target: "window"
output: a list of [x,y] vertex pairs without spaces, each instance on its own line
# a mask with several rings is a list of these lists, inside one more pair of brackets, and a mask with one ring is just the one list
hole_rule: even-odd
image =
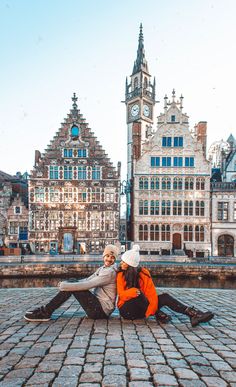
[[162,200],[162,215],[170,215],[171,209],[171,207],[170,200]]
[[204,242],[204,226],[196,226],[195,229],[195,241],[200,242],[198,241],[203,242]]
[[139,203],[139,215],[148,215],[148,200],[140,200]]
[[159,200],[151,200],[150,207],[150,215],[159,215]]
[[78,156],[79,158],[83,158],[87,157],[87,150],[85,149],[78,149]]
[[196,201],[195,210],[195,215],[198,216],[204,216],[205,210],[205,205],[204,201]]
[[170,190],[171,188],[171,179],[169,178],[165,177],[163,178],[162,179],[162,190]]
[[91,191],[91,202],[100,202],[100,188],[96,187],[97,188],[92,188]]
[[112,211],[106,211],[105,214],[105,231],[113,231],[114,229],[114,212]]
[[189,201],[185,200],[184,203],[184,215],[187,216],[192,216],[193,214],[193,201]]
[[9,233],[9,234],[14,235],[18,234],[18,223],[16,222],[10,222]]
[[175,115],[171,115],[171,122],[175,122],[176,120],[176,116]]
[[148,239],[148,226],[145,224],[140,224],[139,227],[139,240],[142,241],[147,241]]
[[182,215],[182,201],[180,200],[174,200],[173,203],[173,215]]
[[205,188],[205,179],[203,178],[197,178],[196,181],[196,190],[204,190]]
[[79,130],[78,126],[74,125],[73,125],[71,129],[71,136],[73,139],[77,139],[77,138],[79,135]]
[[42,187],[35,187],[35,202],[44,202],[44,188]]
[[227,202],[218,202],[218,214],[217,219],[220,220],[228,220],[228,211],[229,203]]
[[67,180],[72,180],[72,166],[64,166],[64,179]]
[[67,203],[72,203],[73,201],[73,188],[69,187],[64,187],[64,202]]
[[58,226],[59,226],[59,222],[58,213],[57,211],[49,211],[48,217],[49,225],[49,229],[50,231],[54,231],[57,230]]
[[183,147],[183,137],[174,137],[174,147]]
[[78,202],[86,202],[87,200],[87,195],[86,188],[78,188]]
[[150,240],[153,241],[159,241],[159,225],[153,224],[151,224],[150,227]]
[[100,214],[97,212],[91,212],[91,230],[94,231],[99,231],[100,229]]
[[151,190],[159,189],[159,178],[155,177],[153,177],[151,178],[151,182],[150,186]]
[[183,183],[182,178],[174,178],[173,183],[173,190],[182,190],[183,187]]
[[194,167],[194,157],[185,157],[185,167]]
[[193,178],[185,178],[185,190],[193,190],[194,186],[194,183]]
[[52,202],[59,202],[59,192],[58,190],[53,188],[49,188],[49,201]]
[[74,225],[74,219],[73,212],[71,211],[64,211],[64,226],[69,227],[75,226]]
[[93,166],[92,169],[92,179],[95,180],[100,180],[100,174],[101,176],[100,170],[100,166]]
[[184,241],[193,241],[193,227],[190,225],[185,225],[184,228]]
[[140,178],[139,179],[139,188],[140,190],[147,189],[149,188],[149,184],[147,183],[149,183],[148,178],[142,177]]
[[138,87],[138,77],[135,77],[134,80],[134,89],[137,89]]
[[151,167],[159,167],[160,165],[160,157],[151,157]]
[[111,203],[117,202],[116,201],[115,192],[115,188],[106,188],[105,191],[105,200],[108,204],[108,202]]
[[171,166],[171,157],[162,157],[162,165],[163,167],[167,167]]
[[86,166],[78,166],[78,180],[86,180],[87,178]]
[[64,149],[64,157],[70,158],[73,157],[73,149]]
[[161,228],[161,240],[164,241],[170,241],[170,225],[162,225]]
[[50,166],[50,179],[58,179],[58,166]]
[[77,222],[77,226],[79,231],[85,231],[86,229],[86,212],[84,211],[79,211],[78,214]]
[[182,167],[183,165],[183,158],[181,157],[174,157],[174,167]]
[[162,137],[162,146],[165,147],[171,147],[172,145],[172,138],[170,137]]
[[21,214],[21,207],[20,206],[16,206],[15,209],[15,214]]

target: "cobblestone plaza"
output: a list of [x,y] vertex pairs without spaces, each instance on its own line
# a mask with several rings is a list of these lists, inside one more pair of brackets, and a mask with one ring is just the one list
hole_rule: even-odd
[[187,316],[175,314],[168,310],[172,317],[171,323],[164,325],[158,325],[154,319],[130,321],[120,319],[118,312],[114,312],[109,320],[91,320],[87,318],[77,302],[73,297],[54,313],[51,321],[47,323],[28,323],[23,319],[24,311],[41,304],[56,294],[56,288],[20,289],[0,289],[1,314],[0,319],[0,387],[33,386],[71,386],[125,386],[136,387],[159,386],[186,386],[236,387],[236,295],[235,290],[203,289],[161,289],[160,293],[166,290],[187,304],[194,305],[204,310],[211,309],[215,314],[215,318],[210,322],[192,329]]

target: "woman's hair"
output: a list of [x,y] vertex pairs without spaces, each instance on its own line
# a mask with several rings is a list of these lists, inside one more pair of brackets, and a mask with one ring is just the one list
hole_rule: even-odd
[[142,270],[142,267],[135,267],[129,266],[127,269],[127,270],[122,271],[125,279],[126,283],[128,289],[133,287],[138,288],[140,288],[139,279],[140,279],[139,274]]

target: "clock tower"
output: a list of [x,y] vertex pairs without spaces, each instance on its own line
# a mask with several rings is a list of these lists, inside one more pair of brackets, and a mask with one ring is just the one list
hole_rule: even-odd
[[125,95],[127,126],[127,183],[126,196],[127,240],[133,240],[132,229],[132,219],[133,183],[133,175],[134,171],[133,166],[134,160],[138,159],[142,154],[142,148],[148,137],[151,132],[151,127],[153,123],[153,110],[155,103],[155,77],[152,83],[150,73],[149,73],[147,61],[145,56],[143,32],[141,23],[140,28],[137,55],[136,59],[134,63],[133,70],[129,80],[126,77]]
[[[136,158],[142,154],[142,144],[147,140],[150,127],[153,123],[153,110],[155,103],[155,78],[152,83],[150,73],[149,73],[147,61],[145,56],[143,32],[141,23],[140,27],[138,47],[136,60],[135,60],[132,73],[129,82],[126,78],[126,90],[125,95],[126,111],[128,131],[127,136],[128,157],[127,176],[129,181],[132,177],[132,165],[131,165],[133,157]],[[135,142],[136,151],[132,148]]]

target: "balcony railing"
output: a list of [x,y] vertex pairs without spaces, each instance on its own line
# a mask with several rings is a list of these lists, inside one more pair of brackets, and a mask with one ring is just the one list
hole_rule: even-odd
[[235,191],[236,189],[236,182],[214,182],[212,183],[211,184],[211,190],[214,191]]

